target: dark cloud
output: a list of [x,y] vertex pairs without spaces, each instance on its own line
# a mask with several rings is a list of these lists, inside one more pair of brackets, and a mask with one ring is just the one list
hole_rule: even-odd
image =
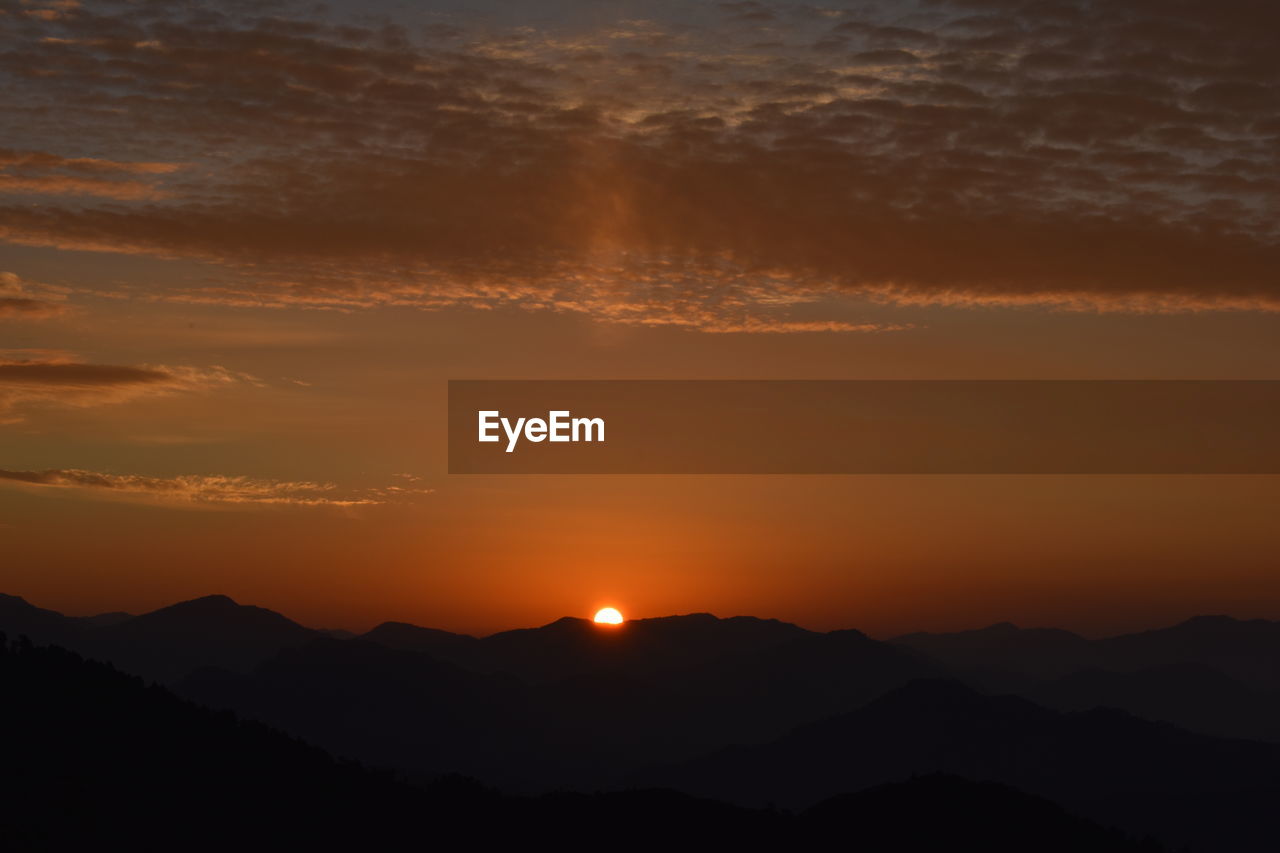
[[86,407],[127,402],[141,398],[185,392],[203,392],[238,384],[260,384],[256,378],[218,366],[204,368],[183,366],[130,366],[84,363],[61,357],[46,358],[0,359],[0,423],[19,421],[22,410],[32,406],[59,406]]
[[158,383],[173,380],[172,374],[158,369],[76,363],[57,363],[18,362],[14,363],[0,363],[0,384],[87,388]]
[[[721,4],[748,25],[718,33],[629,21],[588,34],[450,31],[438,41],[401,30],[208,11],[67,9],[51,20],[27,18],[6,37],[0,70],[19,82],[33,152],[74,126],[90,147],[39,161],[61,181],[104,180],[164,195],[116,193],[100,203],[0,206],[0,237],[16,243],[202,259],[230,270],[218,285],[156,294],[160,298],[314,307],[495,305],[584,312],[614,322],[681,325],[710,331],[884,328],[844,320],[811,327],[790,317],[787,305],[843,296],[908,304],[1037,305],[1075,309],[1155,311],[1280,309],[1277,169],[1280,165],[1280,9],[1254,2],[1019,2],[931,2],[909,22],[876,15],[788,16],[784,6]],[[776,47],[744,49],[764,22],[779,36]]]

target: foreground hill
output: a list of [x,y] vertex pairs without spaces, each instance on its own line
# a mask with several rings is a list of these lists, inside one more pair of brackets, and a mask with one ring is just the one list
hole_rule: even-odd
[[1059,713],[1014,696],[985,696],[956,682],[920,681],[894,691],[856,711],[805,726],[770,744],[728,749],[697,760],[640,774],[636,781],[749,805],[778,804],[803,808],[837,793],[919,774],[946,773],[1003,783],[1050,799],[1097,820],[1140,834],[1153,834],[1171,843],[1208,851],[1274,849],[1274,803],[1280,801],[1280,745],[1202,736],[1105,708],[1079,713]]
[[428,847],[462,838],[469,847],[565,843],[568,838],[599,839],[618,849],[677,849],[849,846],[886,852],[931,849],[943,833],[949,846],[1002,853],[1032,849],[1052,853],[1147,853],[1157,849],[1073,816],[1047,802],[1007,788],[946,777],[918,779],[836,799],[800,815],[740,807],[658,790],[520,798],[500,795],[463,779],[448,779],[417,786],[334,759],[320,750],[261,725],[199,708],[165,690],[60,649],[0,640],[0,748],[6,759],[0,778],[0,848],[16,851],[122,848],[141,851],[255,849],[392,849]]

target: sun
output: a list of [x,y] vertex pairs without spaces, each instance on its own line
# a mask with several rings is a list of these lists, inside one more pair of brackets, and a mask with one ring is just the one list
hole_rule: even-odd
[[593,617],[593,621],[598,624],[603,624],[614,625],[621,624],[624,620],[620,611],[612,607],[606,607],[597,611]]

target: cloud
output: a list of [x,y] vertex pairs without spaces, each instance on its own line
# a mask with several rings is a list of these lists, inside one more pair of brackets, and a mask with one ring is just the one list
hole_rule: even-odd
[[27,317],[46,317],[60,313],[60,306],[41,300],[25,297],[14,297],[0,296],[0,318]]
[[221,475],[185,475],[174,477],[154,477],[130,474],[113,474],[74,469],[52,469],[40,471],[0,470],[0,480],[28,486],[75,490],[92,496],[132,498],[168,504],[197,506],[224,505],[320,507],[346,507],[378,505],[432,493],[430,489],[391,486],[386,488],[341,491],[334,484],[299,481],[285,481]]
[[88,407],[124,403],[144,398],[181,393],[199,393],[239,384],[262,384],[255,377],[219,366],[205,367],[177,366],[133,366],[85,363],[54,356],[12,359],[0,358],[0,424],[21,421],[21,412],[29,407],[50,406]]
[[172,380],[174,375],[159,369],[76,363],[9,362],[0,364],[0,383],[19,386],[24,385],[44,387],[66,387],[80,389],[152,384]]
[[[629,21],[592,32],[451,27],[434,35],[320,19],[248,16],[229,5],[216,11],[69,9],[52,21],[28,20],[6,34],[0,72],[19,82],[29,144],[9,161],[77,197],[47,206],[0,205],[0,238],[18,244],[201,260],[226,270],[213,285],[163,287],[152,299],[345,310],[388,304],[428,309],[505,306],[583,313],[606,322],[740,332],[893,330],[901,325],[847,321],[849,304],[828,318],[796,318],[792,305],[836,302],[1142,312],[1280,310],[1280,152],[1280,57],[1267,34],[1280,28],[1280,7],[1243,0],[1215,2],[936,0],[909,14],[870,9],[823,12],[788,4],[722,3],[723,27],[691,21]],[[68,137],[98,140],[88,157],[37,153]],[[136,158],[105,157],[126,139]]]
[[180,168],[180,164],[153,162],[123,162],[97,158],[70,158],[43,151],[23,151],[0,149],[0,193],[94,196],[111,199],[136,201],[161,199],[168,196],[167,192],[145,181],[132,179],[136,176],[152,177],[172,173]]
[[178,164],[158,162],[127,162],[88,157],[70,158],[43,151],[23,151],[8,149],[0,149],[0,168],[31,168],[45,170],[60,169],[73,172],[96,173],[115,173],[119,172],[136,175],[155,175],[172,173],[182,167]]
[[57,288],[24,281],[12,272],[0,272],[0,320],[14,320],[43,319],[64,314],[67,310],[65,289]]

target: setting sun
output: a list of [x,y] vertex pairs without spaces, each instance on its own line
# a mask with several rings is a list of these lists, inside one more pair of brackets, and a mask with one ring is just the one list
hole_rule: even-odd
[[622,614],[616,608],[610,607],[605,607],[596,612],[593,618],[594,623],[614,625],[621,624],[624,620]]

